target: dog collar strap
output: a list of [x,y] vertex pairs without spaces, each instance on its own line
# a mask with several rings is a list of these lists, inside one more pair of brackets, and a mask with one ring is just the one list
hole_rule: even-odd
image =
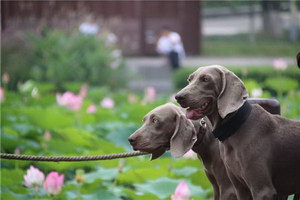
[[239,128],[248,118],[251,112],[252,108],[251,104],[246,101],[245,102],[242,107],[240,107],[237,111],[234,116],[224,123],[222,124],[213,131],[213,136],[222,142],[224,141],[234,134]]

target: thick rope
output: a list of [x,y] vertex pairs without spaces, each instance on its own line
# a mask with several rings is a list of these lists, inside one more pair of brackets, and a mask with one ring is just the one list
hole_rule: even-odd
[[114,159],[131,157],[149,154],[150,153],[135,151],[133,152],[124,153],[112,154],[103,155],[85,156],[43,156],[25,155],[13,154],[1,153],[0,156],[1,159],[20,160],[34,161],[38,161],[57,162],[62,162],[60,161],[67,162],[86,161],[105,160],[109,160]]

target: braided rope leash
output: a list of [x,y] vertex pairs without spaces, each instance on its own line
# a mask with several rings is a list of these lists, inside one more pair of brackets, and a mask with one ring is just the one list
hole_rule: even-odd
[[126,158],[131,157],[145,155],[150,154],[145,152],[144,152],[135,151],[126,153],[110,154],[104,155],[84,156],[43,156],[25,155],[13,154],[1,153],[0,156],[1,159],[19,160],[36,161],[57,162],[67,162],[86,161],[106,160],[108,160],[122,158]]

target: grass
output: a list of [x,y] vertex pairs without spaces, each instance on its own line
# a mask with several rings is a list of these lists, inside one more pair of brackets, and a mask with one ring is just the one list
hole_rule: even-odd
[[240,35],[228,36],[207,36],[203,38],[203,43],[202,45],[203,49],[202,54],[208,56],[270,56],[275,57],[273,56],[284,57],[295,57],[298,51],[299,53],[300,40],[296,42],[291,42],[286,39],[279,39],[273,38],[269,36],[259,35],[256,36],[256,42],[250,42],[248,34],[238,34]]

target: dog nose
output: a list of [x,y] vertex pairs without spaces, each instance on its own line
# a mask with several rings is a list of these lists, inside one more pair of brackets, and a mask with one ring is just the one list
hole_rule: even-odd
[[128,140],[130,144],[133,144],[135,141],[135,139],[134,139],[130,137],[129,136]]
[[175,97],[176,100],[179,101],[183,101],[185,97],[185,96],[181,94],[177,94]]

